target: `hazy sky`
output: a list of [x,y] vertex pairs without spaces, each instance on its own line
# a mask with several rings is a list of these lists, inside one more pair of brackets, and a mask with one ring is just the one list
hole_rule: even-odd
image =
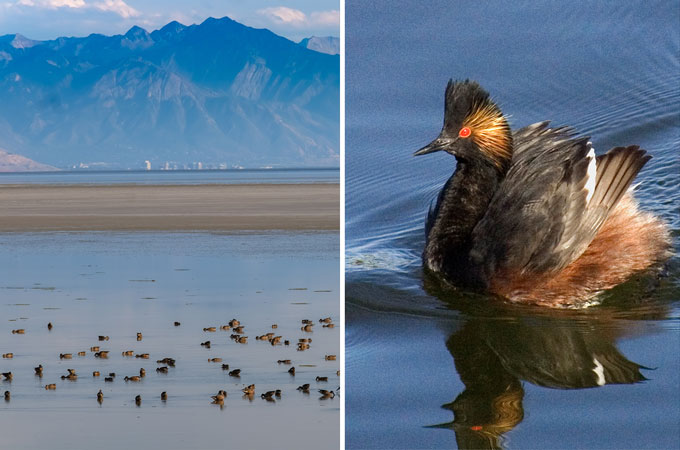
[[51,39],[61,36],[85,36],[94,32],[108,35],[125,33],[132,25],[138,25],[150,32],[161,27],[172,20],[176,20],[186,25],[200,23],[208,17],[229,17],[248,26],[259,28],[267,28],[294,41],[313,35],[322,36],[339,36],[339,0],[183,0],[0,0],[0,35],[19,33],[29,38],[40,40]]

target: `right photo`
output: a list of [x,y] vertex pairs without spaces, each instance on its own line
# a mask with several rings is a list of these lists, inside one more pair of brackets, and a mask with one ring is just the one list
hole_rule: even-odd
[[652,2],[471,2],[345,1],[345,292],[345,445],[347,449],[680,448],[680,326],[680,183],[680,27],[680,3],[674,0]]

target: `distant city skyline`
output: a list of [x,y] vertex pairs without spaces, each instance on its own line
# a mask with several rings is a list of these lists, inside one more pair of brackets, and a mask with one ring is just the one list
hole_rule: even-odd
[[246,2],[235,1],[198,0],[190,2],[178,0],[8,0],[0,3],[0,35],[19,33],[28,38],[36,40],[48,40],[63,36],[86,36],[92,33],[99,33],[108,35],[123,34],[135,24],[151,32],[174,20],[186,25],[199,24],[209,17],[219,18],[227,16],[245,25],[256,28],[265,28],[296,42],[308,36],[339,36],[339,0],[290,0],[282,1],[254,0]]

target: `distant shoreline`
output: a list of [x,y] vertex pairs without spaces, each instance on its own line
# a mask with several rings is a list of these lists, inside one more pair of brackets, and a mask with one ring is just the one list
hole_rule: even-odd
[[0,186],[0,232],[83,231],[252,231],[266,230],[339,231],[340,184],[317,183],[312,184],[221,184],[199,185],[81,185],[12,184]]
[[212,168],[198,169],[164,169],[122,168],[118,169],[114,168],[108,169],[80,169],[62,168],[54,167],[53,170],[0,170],[0,176],[5,175],[48,174],[86,174],[109,173],[148,173],[199,172],[224,172],[228,173],[241,172],[259,172],[282,171],[339,171],[341,167],[331,166],[313,166],[307,167],[288,166],[284,167],[245,167],[221,169]]

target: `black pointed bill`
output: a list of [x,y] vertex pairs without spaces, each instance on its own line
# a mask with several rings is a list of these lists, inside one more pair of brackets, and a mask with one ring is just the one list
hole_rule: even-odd
[[427,154],[443,150],[450,144],[455,140],[447,137],[443,137],[440,135],[439,137],[424,147],[420,149],[413,154],[414,156],[418,156]]

